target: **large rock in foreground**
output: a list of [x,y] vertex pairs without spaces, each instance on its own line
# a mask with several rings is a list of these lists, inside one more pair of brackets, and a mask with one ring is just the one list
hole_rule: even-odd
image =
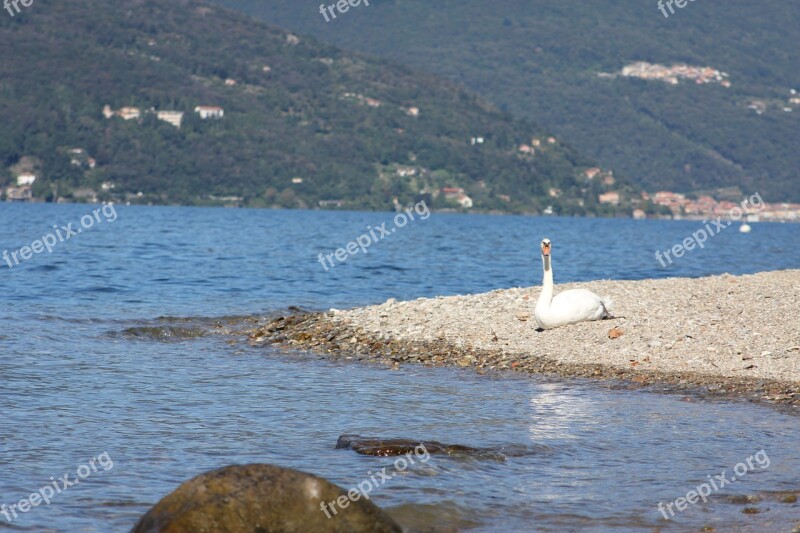
[[401,528],[373,503],[362,498],[355,501],[348,500],[346,507],[338,505],[336,514],[322,512],[321,503],[348,497],[346,491],[324,479],[298,471],[265,464],[254,464],[239,466],[230,466],[202,474],[184,483],[147,512],[133,529],[131,533],[225,532],[229,533],[284,532],[288,533],[325,532],[400,532]]

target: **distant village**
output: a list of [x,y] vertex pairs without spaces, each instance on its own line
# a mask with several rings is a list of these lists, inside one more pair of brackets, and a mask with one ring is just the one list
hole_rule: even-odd
[[[695,199],[689,199],[686,195],[667,191],[660,191],[645,199],[650,199],[657,205],[668,207],[673,214],[673,218],[678,219],[684,218],[689,219],[710,219],[718,217],[727,218],[733,209],[742,207],[741,202],[724,201],[718,201],[707,195],[700,196]],[[800,204],[794,203],[764,203],[763,206],[746,205],[743,210],[749,221],[800,222]]]
[[[732,85],[729,74],[712,67],[703,67],[684,64],[674,64],[670,66],[639,61],[624,66],[621,71],[614,73],[598,73],[599,78],[615,78],[619,76],[638,79],[658,81],[673,85],[677,85],[684,80],[700,85],[709,84],[717,84],[729,89]],[[797,90],[792,87],[787,98],[750,98],[742,104],[759,115],[764,114],[768,108],[775,108],[786,113],[792,113],[800,104],[800,96]]]
[[702,67],[683,64],[676,64],[669,66],[644,62],[637,62],[624,67],[621,72],[622,77],[633,77],[648,80],[655,80],[676,85],[682,80],[693,81],[697,84],[717,83],[725,87],[732,87],[729,78],[729,74],[710,67]]

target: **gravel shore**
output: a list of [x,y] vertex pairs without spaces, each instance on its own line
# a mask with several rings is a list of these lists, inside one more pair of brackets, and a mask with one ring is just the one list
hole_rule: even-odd
[[670,388],[700,387],[712,394],[744,394],[751,397],[800,406],[800,269],[741,276],[724,275],[697,279],[680,278],[634,281],[599,281],[557,286],[556,293],[573,288],[586,288],[614,300],[613,319],[538,331],[532,315],[541,287],[505,289],[483,294],[425,299],[403,302],[390,300],[382,305],[281,318],[251,333],[253,343],[269,342],[304,347],[328,357],[386,362],[390,364],[413,363],[475,367],[478,371],[509,370],[542,374],[622,380],[641,385],[666,385]]

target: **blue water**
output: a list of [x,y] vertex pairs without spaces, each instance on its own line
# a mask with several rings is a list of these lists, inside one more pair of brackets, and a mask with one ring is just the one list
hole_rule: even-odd
[[[392,214],[117,206],[115,221],[105,220],[11,268],[0,261],[0,461],[0,504],[13,505],[43,486],[106,452],[114,463],[10,522],[0,513],[0,528],[28,531],[127,531],[150,506],[188,478],[210,469],[234,463],[267,462],[315,473],[350,488],[391,461],[333,449],[342,433],[435,440],[474,446],[524,445],[537,453],[498,462],[436,457],[374,491],[371,498],[409,528],[487,531],[609,531],[696,530],[709,524],[721,531],[790,531],[800,520],[800,504],[779,503],[773,493],[800,489],[800,425],[796,416],[741,402],[701,402],[643,392],[617,391],[584,381],[478,376],[469,371],[408,366],[397,370],[354,364],[333,364],[311,355],[251,347],[240,336],[220,334],[247,327],[248,320],[285,311],[289,305],[315,310],[445,294],[461,294],[539,283],[538,241],[545,235],[553,240],[557,282],[741,273],[800,267],[800,225],[755,224],[750,235],[729,228],[664,269],[654,257],[703,227],[700,222],[686,222],[440,215],[412,222],[327,272],[317,260],[385,221],[392,228]],[[74,228],[97,206],[0,203],[0,250],[14,251],[71,222]],[[771,461],[768,468],[754,470],[700,504],[664,521],[656,505],[675,499],[763,449]],[[760,495],[760,514],[748,515],[729,496]]]

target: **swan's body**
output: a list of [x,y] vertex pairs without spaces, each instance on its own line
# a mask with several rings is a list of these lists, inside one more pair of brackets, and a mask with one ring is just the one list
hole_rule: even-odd
[[598,320],[611,317],[610,312],[610,300],[602,297],[586,289],[577,289],[565,291],[554,297],[554,284],[550,253],[551,245],[549,240],[545,239],[542,243],[542,254],[544,275],[542,291],[536,305],[534,316],[539,327],[543,329],[550,329],[562,326],[581,322]]

